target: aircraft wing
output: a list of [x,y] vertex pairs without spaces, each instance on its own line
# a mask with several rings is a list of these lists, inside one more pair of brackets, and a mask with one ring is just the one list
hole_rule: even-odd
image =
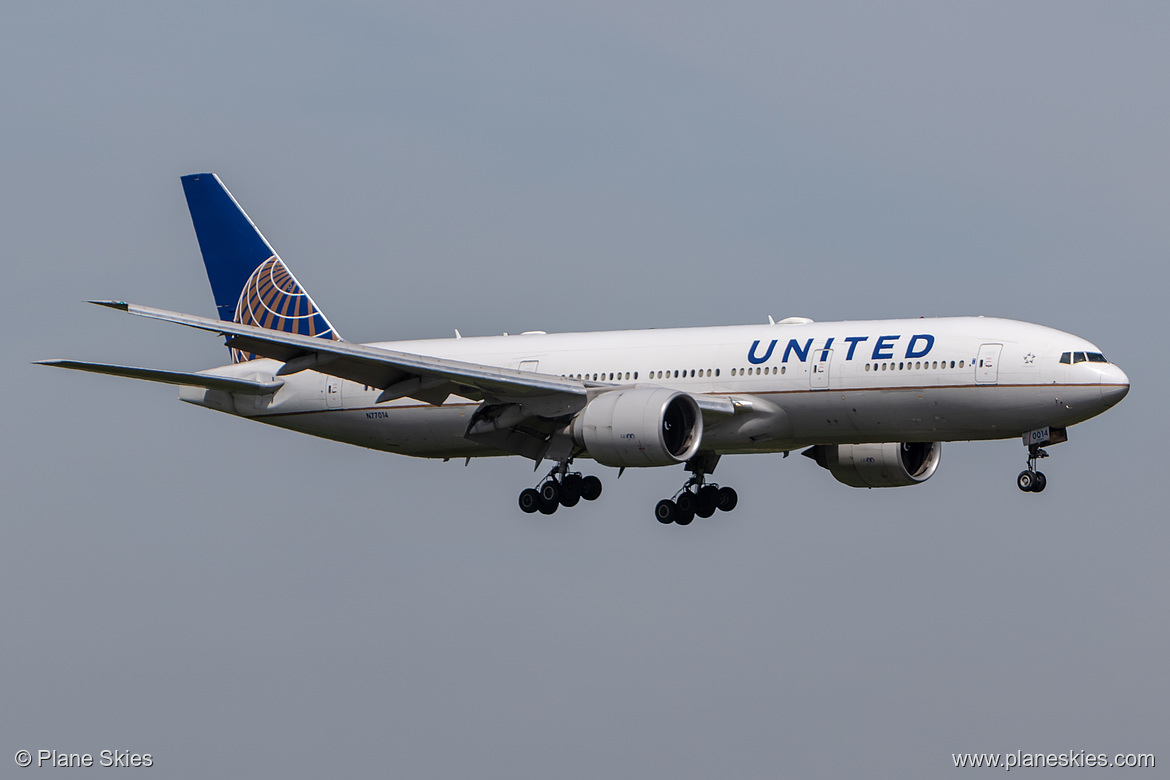
[[[576,413],[596,392],[620,386],[614,383],[588,382],[552,375],[395,351],[342,341],[329,341],[313,337],[115,301],[91,301],[97,304],[139,316],[171,322],[224,335],[230,347],[283,362],[284,366],[276,372],[279,377],[308,369],[382,389],[379,403],[408,396],[438,405],[451,393],[472,399],[522,403],[537,415],[555,417]],[[729,396],[695,395],[695,399],[704,414],[718,416],[734,414],[737,408]]]

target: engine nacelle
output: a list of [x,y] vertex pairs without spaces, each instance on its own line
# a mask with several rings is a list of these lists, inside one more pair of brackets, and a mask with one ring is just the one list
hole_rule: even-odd
[[829,445],[817,445],[802,453],[830,471],[839,482],[855,487],[895,487],[919,484],[930,478],[937,468],[941,457],[941,442],[922,442],[896,443]]
[[703,430],[702,416],[695,400],[687,394],[661,387],[621,389],[603,393],[594,398],[573,420],[571,430],[574,441],[588,450],[589,456],[603,465],[617,467],[640,467],[673,465],[690,459],[699,449]]

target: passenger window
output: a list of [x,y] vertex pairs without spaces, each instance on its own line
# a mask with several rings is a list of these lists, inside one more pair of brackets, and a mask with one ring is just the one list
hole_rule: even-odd
[[1061,355],[1059,363],[1064,364],[1071,364],[1071,360],[1072,352],[1065,352]]
[[959,362],[959,368],[963,368],[964,366],[965,361],[961,360]]
[[786,373],[786,366],[781,366],[780,371],[781,375],[782,374]]

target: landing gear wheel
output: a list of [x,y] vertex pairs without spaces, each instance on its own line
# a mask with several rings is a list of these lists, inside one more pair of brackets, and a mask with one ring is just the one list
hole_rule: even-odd
[[575,473],[565,475],[561,481],[562,492],[572,492],[579,496],[581,495],[584,478],[580,474]]
[[548,502],[541,499],[538,509],[541,514],[547,515],[551,515],[555,513],[559,507],[559,503],[555,502]]
[[537,512],[541,504],[541,497],[539,492],[531,488],[527,488],[520,493],[519,500],[519,505],[522,511],[529,514]]
[[675,502],[678,510],[678,514],[674,521],[681,526],[689,525],[695,517],[695,498],[690,492],[684,491]]
[[708,485],[699,489],[695,497],[695,513],[702,518],[708,518],[712,516],[718,508],[719,498],[719,489],[714,486]]
[[540,497],[543,502],[555,505],[560,502],[562,492],[560,484],[555,481],[550,479],[543,484],[539,490]]
[[670,524],[675,522],[678,515],[678,508],[676,504],[669,499],[664,499],[659,501],[655,508],[655,516],[658,521],[663,524]]
[[736,491],[730,487],[721,487],[718,491],[718,509],[725,512],[731,511],[737,506],[738,498]]
[[569,507],[575,506],[581,500],[581,480],[580,476],[570,475],[563,478],[560,485],[560,502],[562,506]]
[[593,501],[600,497],[602,490],[602,483],[598,477],[591,475],[582,478],[580,491],[581,497],[588,501]]
[[1021,491],[1039,493],[1045,489],[1047,481],[1045,475],[1036,469],[1037,463],[1040,459],[1049,457],[1048,453],[1037,445],[1029,445],[1028,450],[1027,469],[1019,474],[1017,478],[1017,485]]

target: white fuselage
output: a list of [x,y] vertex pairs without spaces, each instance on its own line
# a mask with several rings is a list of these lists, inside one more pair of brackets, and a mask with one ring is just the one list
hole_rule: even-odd
[[[816,444],[993,439],[1014,437],[1046,426],[1063,427],[1094,417],[1120,400],[1128,390],[1128,379],[1118,366],[1101,362],[1061,363],[1065,352],[1100,352],[1082,338],[1043,326],[996,318],[954,318],[826,322],[606,332],[522,335],[391,342],[370,345],[404,352],[581,379],[592,384],[664,386],[697,395],[729,396],[748,404],[758,413],[712,420],[703,431],[702,448],[721,453],[785,451]],[[439,407],[408,398],[376,404],[380,390],[310,371],[283,377],[285,384],[271,396],[247,396],[191,387],[179,391],[183,400],[317,436],[417,457],[456,457],[506,454],[463,438],[478,402],[452,395]],[[261,359],[213,370],[217,374],[271,382],[282,363]]]

